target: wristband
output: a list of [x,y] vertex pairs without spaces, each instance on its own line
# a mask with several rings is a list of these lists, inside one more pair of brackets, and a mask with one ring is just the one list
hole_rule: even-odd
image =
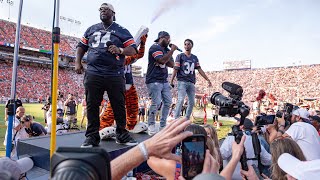
[[141,142],[141,144],[140,142],[138,146],[140,150],[143,155],[145,160],[148,160],[149,157],[148,152],[143,142]]
[[281,130],[279,130],[277,131],[283,134],[285,134],[285,132]]

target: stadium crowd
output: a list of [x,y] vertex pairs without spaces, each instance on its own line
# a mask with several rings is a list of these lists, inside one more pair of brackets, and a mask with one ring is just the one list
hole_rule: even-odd
[[[45,100],[49,94],[51,85],[51,69],[43,67],[32,66],[21,64],[18,69],[18,76],[16,86],[17,84],[17,96],[21,99],[26,102],[38,101]],[[69,70],[63,69],[59,69],[58,82],[59,80],[59,89],[65,96],[70,92],[74,93],[82,97],[84,93],[83,83],[82,85],[83,76],[76,74]],[[10,97],[11,85],[12,67],[12,63],[6,63],[2,62],[0,68],[0,87],[1,85],[0,93],[3,97],[1,98]]]
[[[257,69],[245,70],[222,71],[212,72],[208,72],[208,76],[212,81],[213,86],[212,89],[207,87],[206,83],[203,79],[199,78],[197,80],[197,92],[212,94],[212,92],[218,91],[222,93],[224,91],[221,86],[222,82],[227,81],[236,83],[243,87],[244,92],[244,96],[243,100],[248,103],[254,101],[255,95],[261,88],[272,94],[279,100],[289,102],[295,102],[297,97],[300,98],[309,98],[320,97],[320,93],[318,84],[320,84],[320,65],[305,65],[303,66],[282,67],[278,68]],[[312,81],[312,85],[310,84]]]
[[[24,25],[22,25],[21,28],[21,34],[20,45],[23,46],[31,48],[41,49],[46,50],[51,50],[51,32]],[[0,42],[11,43],[9,44],[14,44],[15,40],[15,34],[16,24],[8,21],[2,20],[0,20]],[[59,53],[65,55],[74,56],[75,49],[76,45],[79,40],[79,39],[74,37],[63,35],[61,35],[61,38]]]
[[[278,101],[293,102],[297,102],[297,98],[315,98],[320,97],[320,92],[317,85],[320,84],[320,65],[305,65],[303,66],[298,66],[275,68],[262,69],[242,70],[225,71],[207,72],[208,77],[212,82],[213,87],[209,88],[206,81],[202,78],[197,78],[196,89],[196,93],[205,93],[210,96],[213,92],[219,91],[223,94],[227,95],[221,86],[222,82],[227,81],[233,82],[242,86],[244,90],[244,94],[243,101],[247,104],[252,104],[256,93],[261,89],[273,94]],[[22,64],[18,68],[17,95],[23,99],[43,99],[47,96],[50,89],[51,78],[51,71],[49,68],[33,66]],[[82,82],[83,75],[74,74],[73,70],[59,69],[59,90],[65,95],[72,93],[82,97],[84,90]],[[12,63],[7,63],[1,62],[0,71],[0,93],[2,98],[10,96],[10,92],[12,69]],[[134,77],[134,81],[136,85],[139,96],[148,97],[148,95],[144,77]],[[177,93],[175,87],[172,92],[174,97]],[[310,85],[311,80],[314,85]]]

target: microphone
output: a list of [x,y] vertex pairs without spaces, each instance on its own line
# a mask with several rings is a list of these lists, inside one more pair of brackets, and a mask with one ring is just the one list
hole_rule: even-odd
[[223,82],[222,84],[222,88],[229,92],[231,94],[235,95],[242,96],[243,91],[242,87],[236,84],[229,82]]
[[[110,47],[108,46],[115,45],[110,41],[109,41],[106,43],[107,47],[108,48]],[[113,54],[115,55],[117,60],[120,60],[120,58],[118,54]]]
[[[177,50],[181,52],[183,51],[177,47]],[[172,45],[173,44],[169,44],[170,49]]]

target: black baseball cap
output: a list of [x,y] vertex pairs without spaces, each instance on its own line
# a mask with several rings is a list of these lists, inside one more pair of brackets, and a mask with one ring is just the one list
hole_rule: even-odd
[[167,36],[170,36],[168,32],[164,31],[160,31],[158,34],[158,38],[153,42],[158,42],[160,38]]

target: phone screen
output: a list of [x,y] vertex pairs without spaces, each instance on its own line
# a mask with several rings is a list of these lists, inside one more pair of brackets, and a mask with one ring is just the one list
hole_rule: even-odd
[[205,139],[204,135],[193,135],[193,136],[186,138],[182,143],[182,167],[183,177],[186,179],[191,179],[202,172],[205,155]]

